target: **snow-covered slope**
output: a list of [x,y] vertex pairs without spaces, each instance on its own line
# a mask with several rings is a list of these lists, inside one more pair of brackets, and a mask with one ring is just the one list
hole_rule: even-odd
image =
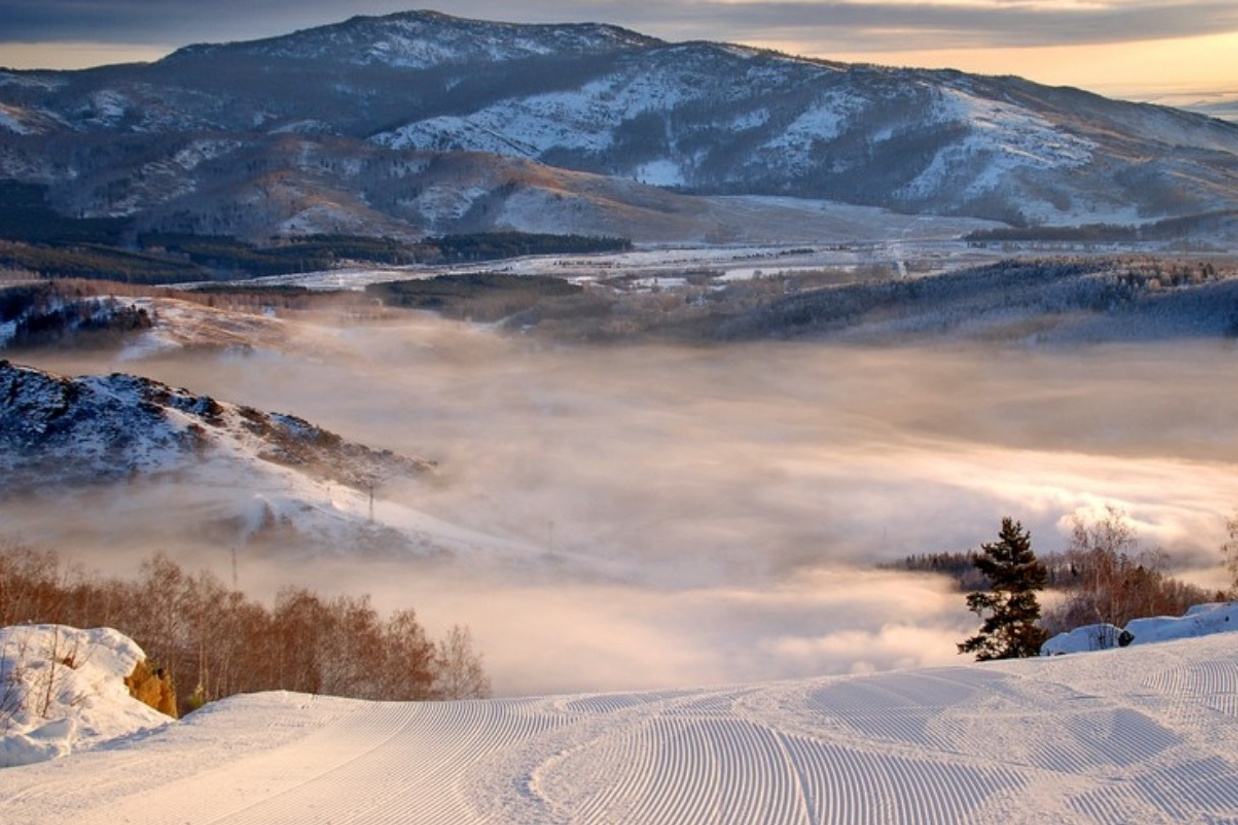
[[[126,373],[70,378],[0,360],[0,498],[26,496],[48,507],[68,507],[81,494],[95,495],[91,507],[107,509],[107,517],[91,521],[91,533],[117,543],[132,539],[132,526],[165,531],[166,540],[183,548],[250,547],[260,553],[277,551],[285,558],[326,557],[376,557],[425,558],[482,553],[491,560],[540,557],[544,550],[436,518],[403,500],[388,500],[386,489],[433,479],[434,462],[354,443],[291,414],[265,412]],[[134,347],[199,346],[218,339],[220,330],[193,330],[193,324],[222,323],[204,310],[196,317],[183,307],[173,326],[156,328]]]
[[52,763],[7,770],[0,778],[0,806],[8,825],[164,823],[172,810],[177,822],[222,825],[328,822],[376,823],[617,823],[903,823],[910,825],[949,823],[1219,823],[1232,821],[1238,804],[1238,634],[1223,635],[1098,654],[715,689],[428,704],[367,703],[288,694],[264,694],[226,699],[142,739],[123,740]]
[[[438,199],[409,169],[428,162],[412,152],[483,153],[701,194],[809,197],[929,214],[1054,223],[1131,222],[1238,207],[1238,125],[1164,107],[1113,101],[1075,89],[1043,87],[1017,78],[839,64],[708,42],[671,44],[605,25],[531,26],[463,20],[424,11],[379,18],[362,18],[263,41],[187,48],[158,63],[73,73],[0,72],[0,175],[54,183],[53,200],[66,213],[142,215],[153,226],[218,199],[201,231],[220,231],[234,212],[266,208],[265,199],[299,199],[333,217],[284,231],[358,231],[385,220],[425,227],[414,204]],[[287,140],[296,135],[332,138],[335,160],[306,165],[289,161]],[[458,203],[478,221],[506,195],[499,180]],[[609,214],[623,214],[623,198],[604,205]],[[406,161],[402,166],[374,151],[380,146]],[[280,227],[272,219],[254,234]],[[477,154],[469,162],[494,165]]]
[[[111,498],[109,517],[95,529],[115,529],[118,542],[132,523],[151,524],[172,513],[181,524],[174,541],[276,548],[298,555],[436,554],[480,546],[503,549],[501,542],[434,519],[407,507],[381,501],[383,485],[421,477],[432,469],[433,463],[348,441],[293,415],[263,412],[127,374],[70,378],[0,361],[0,496],[28,495],[50,505],[86,491]],[[374,490],[378,490],[380,516],[375,518]]]
[[0,469],[10,490],[28,483],[113,480],[139,473],[170,472],[209,458],[215,452],[250,455],[257,462],[296,468],[308,474],[362,487],[392,474],[415,475],[430,468],[430,464],[348,442],[297,417],[228,404],[144,378],[122,374],[69,378],[0,360]]

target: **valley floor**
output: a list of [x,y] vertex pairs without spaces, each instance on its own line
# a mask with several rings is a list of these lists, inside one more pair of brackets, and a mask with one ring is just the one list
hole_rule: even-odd
[[171,727],[92,752],[0,773],[0,808],[8,825],[44,823],[299,823],[715,823],[1233,823],[1238,800],[1238,634],[1225,635],[1084,655],[717,689],[434,704],[367,703],[290,694],[261,694],[219,702]]

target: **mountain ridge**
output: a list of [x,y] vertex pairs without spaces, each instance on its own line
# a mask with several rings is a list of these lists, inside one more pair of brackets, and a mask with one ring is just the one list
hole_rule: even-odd
[[[52,184],[55,206],[66,214],[137,217],[144,228],[213,231],[235,226],[251,237],[374,224],[377,234],[521,228],[504,207],[524,182],[552,200],[556,193],[594,203],[567,174],[622,182],[632,194],[598,206],[606,216],[623,215],[628,197],[651,199],[631,186],[680,195],[789,197],[832,201],[915,214],[977,218],[1015,224],[1139,223],[1238,207],[1238,125],[1162,106],[1115,101],[1072,87],[1045,87],[1020,78],[972,75],[950,70],[902,69],[795,57],[744,46],[696,41],[670,43],[606,24],[532,25],[467,20],[433,12],[408,12],[382,17],[362,17],[259,41],[189,46],[158,62],[74,72],[0,72],[0,177]],[[428,200],[419,171],[443,158],[459,161],[473,170]],[[298,140],[314,152],[335,156],[309,168],[296,162]],[[528,183],[527,163],[545,169],[544,180]],[[393,156],[376,167],[367,160],[378,149]]]
[[[490,38],[476,38],[477,28],[463,25],[470,21],[432,10],[413,10],[378,16],[358,14],[339,23],[316,26],[260,40],[193,44],[178,49],[157,63],[171,63],[220,52],[247,54],[274,54],[297,59],[319,59],[330,56],[360,65],[378,63],[407,68],[428,68],[441,63],[461,63],[466,57],[450,47],[462,48],[474,57],[488,54],[497,62],[545,54],[549,44],[537,42],[539,35],[551,40],[549,47],[564,53],[589,53],[665,42],[620,27],[596,23],[548,24],[486,23]],[[333,56],[331,46],[341,47]]]

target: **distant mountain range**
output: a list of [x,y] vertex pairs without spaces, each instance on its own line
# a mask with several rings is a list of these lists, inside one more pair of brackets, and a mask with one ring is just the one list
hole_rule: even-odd
[[189,46],[158,62],[70,72],[0,71],[0,177],[49,184],[51,205],[67,215],[130,217],[138,228],[244,236],[338,232],[414,237],[451,232],[508,229],[664,239],[677,220],[684,236],[714,231],[700,197],[771,196],[828,200],[917,214],[977,218],[1016,224],[1132,223],[1238,209],[1238,125],[1166,107],[1115,101],[1079,90],[1041,86],[1018,78],[844,64],[710,42],[671,43],[604,25],[518,25],[462,20],[429,11],[349,21],[255,42]]

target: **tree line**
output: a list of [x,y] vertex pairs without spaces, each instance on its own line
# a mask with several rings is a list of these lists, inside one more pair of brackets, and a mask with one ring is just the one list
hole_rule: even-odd
[[0,347],[36,346],[59,341],[78,333],[93,332],[110,332],[118,334],[151,327],[155,320],[152,310],[119,300],[113,295],[98,295],[96,290],[84,290],[60,284],[79,282],[44,282],[7,288],[0,284],[0,324],[12,324],[6,336],[0,338]]
[[331,269],[344,260],[386,265],[441,264],[494,260],[524,255],[582,254],[631,250],[631,241],[624,238],[514,232],[484,232],[451,234],[414,241],[366,235],[324,234],[270,238],[260,243],[230,235],[167,231],[141,231],[133,219],[72,217],[58,213],[47,203],[47,186],[0,179],[0,266],[46,276],[98,279],[137,284],[168,284],[293,274]]
[[430,278],[372,284],[365,286],[365,296],[381,301],[383,305],[434,311],[448,318],[467,318],[484,322],[493,322],[533,307],[543,300],[576,296],[583,291],[582,287],[557,277],[541,275],[517,275],[500,272],[477,272],[441,275]]
[[277,592],[272,609],[223,584],[209,569],[190,574],[161,553],[143,560],[137,579],[104,578],[63,561],[55,551],[8,543],[0,545],[0,626],[35,623],[114,628],[137,641],[152,662],[172,676],[182,715],[210,701],[240,693],[280,690],[374,700],[416,701],[488,697],[491,687],[468,628],[457,624],[439,641],[430,638],[411,607],[381,617],[368,596],[327,598],[304,588],[286,586]]

